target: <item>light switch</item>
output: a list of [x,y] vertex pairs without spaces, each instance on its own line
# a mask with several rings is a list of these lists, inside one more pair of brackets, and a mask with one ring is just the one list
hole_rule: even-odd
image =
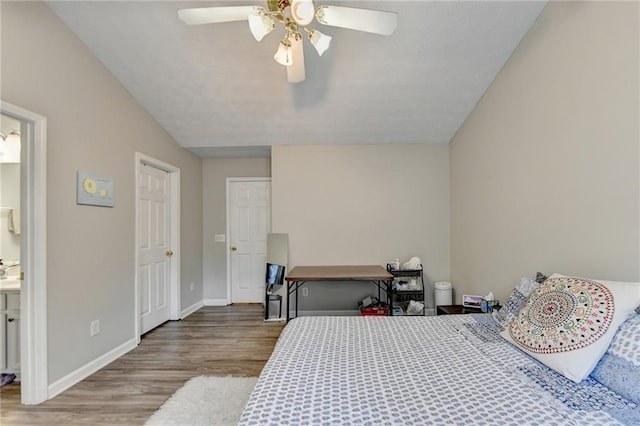
[[226,237],[225,234],[214,234],[214,242],[224,242],[226,241]]

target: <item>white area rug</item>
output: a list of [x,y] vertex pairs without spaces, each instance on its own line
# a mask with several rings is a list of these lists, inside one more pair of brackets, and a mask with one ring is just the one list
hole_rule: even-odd
[[237,425],[243,409],[258,379],[254,377],[221,377],[199,376],[187,381],[184,386],[176,391],[146,422],[145,426],[162,426],[177,425],[181,426],[212,425]]

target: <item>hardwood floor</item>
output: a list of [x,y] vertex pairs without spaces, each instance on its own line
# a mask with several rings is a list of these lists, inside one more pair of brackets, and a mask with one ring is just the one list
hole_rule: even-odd
[[51,400],[36,406],[20,406],[20,384],[13,384],[0,388],[0,424],[4,426],[15,425],[64,425],[73,424],[96,425],[141,425],[159,408],[161,404],[190,378],[202,375],[227,376],[258,376],[271,353],[284,324],[263,322],[263,309],[261,305],[242,305],[225,307],[204,307],[181,321],[171,321],[144,335],[138,347],[76,385]]

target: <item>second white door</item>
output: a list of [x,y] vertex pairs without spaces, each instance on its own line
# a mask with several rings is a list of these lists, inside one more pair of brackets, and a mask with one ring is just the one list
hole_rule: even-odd
[[139,259],[138,272],[140,315],[140,331],[142,335],[170,319],[170,259],[172,255],[170,237],[170,223],[171,219],[169,173],[165,171],[146,165],[141,165],[138,178],[139,192],[139,238]]
[[237,180],[229,179],[228,184],[229,241],[230,257],[230,277],[231,303],[255,303],[264,301],[267,235],[271,230],[271,180]]

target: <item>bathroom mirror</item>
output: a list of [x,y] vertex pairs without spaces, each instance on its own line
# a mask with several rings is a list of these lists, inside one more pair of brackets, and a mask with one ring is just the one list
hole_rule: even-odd
[[[5,260],[5,265],[18,263],[20,259],[21,242],[20,215],[20,175],[21,171],[20,158],[20,136],[21,122],[11,117],[1,113],[0,118],[0,259]],[[17,269],[11,271],[16,274]]]

